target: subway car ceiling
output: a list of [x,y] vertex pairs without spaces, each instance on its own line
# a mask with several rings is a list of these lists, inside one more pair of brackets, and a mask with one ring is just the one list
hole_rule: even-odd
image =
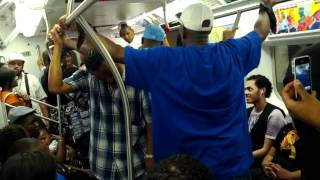
[[[164,23],[164,16],[163,7],[166,3],[166,18],[169,23],[176,21],[176,14],[182,11],[189,4],[200,2],[210,6],[213,9],[220,7],[228,6],[230,4],[234,4],[236,0],[113,0],[109,1],[96,1],[84,14],[85,17],[90,24],[96,27],[102,27],[109,34],[117,33],[117,25],[121,22],[125,21],[134,28],[137,33],[143,31],[142,25],[144,21],[162,23]],[[20,33],[27,37],[36,36],[45,34],[47,29],[46,22],[48,22],[48,27],[51,27],[55,23],[61,15],[65,14],[67,5],[66,1],[60,0],[39,0],[35,1],[31,0],[0,0],[0,23],[3,25],[0,31],[0,41],[2,42],[2,46],[6,46],[16,35]],[[79,5],[80,1],[76,1],[75,7]],[[256,1],[244,1],[251,3]]]

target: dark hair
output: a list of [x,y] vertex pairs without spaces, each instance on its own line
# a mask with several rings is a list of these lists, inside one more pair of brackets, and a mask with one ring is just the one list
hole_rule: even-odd
[[272,85],[270,81],[265,76],[261,75],[257,74],[259,75],[253,75],[247,78],[246,81],[253,80],[255,81],[255,85],[259,88],[264,88],[266,89],[265,96],[266,98],[270,97],[272,90]]
[[131,27],[129,26],[128,25],[126,22],[122,22],[118,25],[120,26],[120,31],[124,28],[130,27],[129,28]]
[[9,67],[2,66],[4,67],[0,67],[0,86],[3,87],[5,87],[9,82],[9,86],[11,86],[15,79],[16,75],[14,70],[7,68]]
[[142,45],[147,45],[149,49],[150,48],[157,47],[163,45],[163,43],[164,42],[160,41],[149,39],[142,37],[141,42]]
[[179,47],[183,46],[183,45],[180,33],[178,33],[176,43],[176,47]]
[[46,50],[42,52],[42,58],[44,66],[49,67],[50,62],[51,60],[47,51],[48,50]]
[[55,180],[56,178],[56,169],[57,169],[55,161],[50,155],[45,153],[39,152],[29,152],[27,153],[20,153],[15,155],[11,157],[4,163],[2,168],[1,170],[0,179],[15,180]]
[[[8,155],[11,156],[15,155],[16,154],[20,153],[35,152],[42,151],[44,150],[40,148],[44,145],[37,139],[28,137],[24,137],[26,138],[21,138],[15,141],[9,149]],[[45,151],[44,153],[46,153]]]
[[97,52],[93,50],[90,50],[93,52],[89,52],[87,57],[85,58],[84,63],[88,71],[94,71],[98,69],[104,61],[103,57]]
[[[6,64],[1,62],[0,63],[0,68],[4,66]],[[1,56],[0,55],[0,57],[1,57]]]
[[212,174],[207,167],[203,165],[203,164],[187,155],[176,155],[164,160],[160,161],[154,168],[151,173],[148,177],[147,179],[150,180],[212,180],[213,177]]
[[13,145],[16,140],[27,137],[27,136],[26,132],[22,126],[18,125],[8,125],[1,129],[0,130],[0,146],[1,144],[0,153],[0,160],[1,164],[5,162],[8,157],[8,152],[9,148]]
[[122,31],[126,28],[131,31],[133,31],[133,30],[127,23],[123,22],[119,24],[120,28],[119,26],[119,34],[121,37],[121,31]]

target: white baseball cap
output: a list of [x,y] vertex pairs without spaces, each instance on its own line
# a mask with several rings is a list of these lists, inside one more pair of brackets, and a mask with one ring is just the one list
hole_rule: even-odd
[[15,53],[11,53],[8,58],[8,62],[18,60],[25,62],[26,60],[24,56],[20,53],[19,53],[13,52]]
[[192,4],[185,8],[180,17],[180,23],[186,28],[190,30],[197,31],[210,31],[213,25],[214,16],[211,10],[208,6],[205,5],[200,3],[195,3],[197,4]]

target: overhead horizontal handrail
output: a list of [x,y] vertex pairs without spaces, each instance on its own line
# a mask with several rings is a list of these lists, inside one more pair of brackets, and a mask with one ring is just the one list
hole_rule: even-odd
[[276,45],[285,44],[289,45],[290,44],[302,44],[311,43],[317,41],[320,37],[320,30],[305,30],[307,31],[294,32],[277,34],[269,35],[263,44],[268,46],[272,46]]

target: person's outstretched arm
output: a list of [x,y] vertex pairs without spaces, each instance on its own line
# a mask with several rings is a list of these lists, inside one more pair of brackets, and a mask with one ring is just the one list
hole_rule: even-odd
[[[314,90],[311,96],[308,92],[306,92],[303,86],[300,81],[296,80],[287,84],[282,91],[282,98],[288,110],[293,117],[306,123],[317,128],[320,128],[320,102],[316,98]],[[295,90],[296,90],[299,97],[299,99],[295,98]]]
[[[262,41],[264,41],[269,33],[271,28],[270,23],[271,25],[270,17],[265,9],[264,10],[260,8],[259,15],[259,16],[254,26],[254,31],[255,31],[259,34]],[[269,7],[271,8],[275,4],[275,0],[264,0],[264,4]]]
[[73,91],[73,87],[72,86],[68,84],[63,82],[63,75],[61,67],[61,54],[63,46],[63,42],[62,38],[59,34],[61,30],[60,26],[59,25],[55,25],[51,31],[52,39],[54,43],[54,48],[51,62],[49,67],[48,82],[48,88],[51,93],[60,94],[68,93]]
[[[99,34],[97,34],[100,40],[101,40],[115,62],[119,63],[124,64],[124,48],[121,46],[115,43],[109,39]],[[65,23],[66,19],[66,17],[65,15],[59,18],[59,25],[57,25],[63,29],[68,28]],[[80,51],[86,51],[85,49],[81,49],[84,48],[92,48],[92,42],[90,42],[89,38],[86,38],[85,42],[83,43],[86,45],[81,48],[80,47]]]

